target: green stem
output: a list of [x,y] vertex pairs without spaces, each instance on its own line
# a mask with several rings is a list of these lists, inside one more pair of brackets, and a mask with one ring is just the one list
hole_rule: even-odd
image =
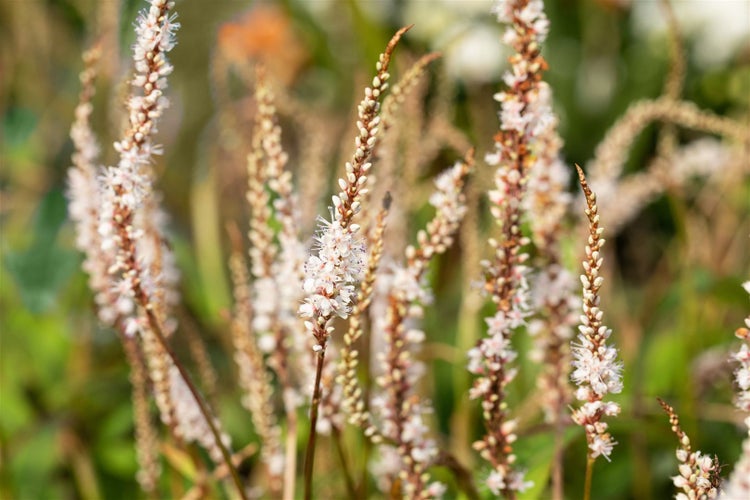
[[287,412],[287,431],[285,451],[286,461],[286,468],[285,466],[282,494],[284,500],[293,500],[295,493],[296,452],[297,448],[297,436],[298,422],[295,408],[289,408]]
[[594,458],[588,456],[587,460],[584,491],[584,500],[590,500],[591,496],[591,488],[593,472]]
[[342,467],[344,477],[348,495],[351,500],[355,500],[358,498],[354,482],[343,447],[341,430],[337,427],[333,426],[332,432],[334,444]]
[[564,427],[561,421],[561,415],[559,412],[556,417],[557,421],[555,425],[554,444],[554,457],[552,467],[552,494],[553,500],[563,500],[563,479],[564,475],[563,468],[563,458],[564,446],[563,437]]
[[318,353],[317,360],[316,375],[310,413],[310,428],[306,452],[304,468],[304,496],[305,500],[312,500],[312,480],[314,457],[317,433],[316,428],[319,404],[321,399],[321,381],[325,355],[325,349],[321,344],[321,349]]

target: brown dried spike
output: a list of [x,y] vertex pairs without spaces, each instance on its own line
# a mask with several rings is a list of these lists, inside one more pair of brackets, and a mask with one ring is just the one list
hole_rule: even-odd
[[583,171],[579,165],[575,163],[575,165],[579,178],[582,189],[587,200],[591,199],[592,192],[587,183],[585,175]]
[[672,431],[676,434],[680,445],[680,448],[690,453],[691,448],[689,439],[686,439],[686,435],[682,429],[681,429],[678,416],[672,407],[663,400],[657,397],[659,403],[663,409],[668,415]]
[[384,51],[382,60],[380,63],[382,69],[378,68],[383,72],[387,71],[391,56],[395,48],[402,36],[414,26],[414,24],[410,24],[399,29],[393,36],[386,47],[385,51]]

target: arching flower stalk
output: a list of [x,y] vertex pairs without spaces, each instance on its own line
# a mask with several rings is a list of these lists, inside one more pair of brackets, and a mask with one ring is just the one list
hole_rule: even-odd
[[396,118],[396,114],[400,106],[402,106],[406,98],[417,85],[422,77],[425,73],[428,65],[442,56],[437,52],[433,52],[425,55],[418,59],[392,88],[390,94],[383,100],[382,123],[382,127],[384,132],[390,128]]
[[578,400],[583,402],[581,406],[573,410],[573,421],[584,428],[589,449],[586,473],[585,498],[589,498],[593,465],[595,459],[600,455],[609,460],[613,448],[616,443],[608,431],[608,425],[601,420],[606,416],[617,416],[620,412],[620,407],[617,403],[603,400],[609,394],[622,392],[622,363],[617,360],[617,350],[606,343],[612,332],[602,321],[603,313],[599,307],[600,300],[599,291],[604,279],[600,274],[603,258],[600,251],[606,241],[602,238],[603,228],[599,226],[599,217],[595,194],[589,188],[582,170],[577,167],[581,185],[585,196],[587,207],[585,212],[589,222],[589,237],[585,250],[586,258],[583,262],[584,273],[580,277],[583,288],[583,312],[576,341],[572,345],[573,363],[574,370],[571,377],[577,388],[575,395]]
[[355,138],[355,151],[351,160],[346,163],[345,177],[339,179],[340,193],[332,197],[331,220],[321,219],[313,253],[305,263],[305,278],[303,287],[306,297],[298,312],[305,320],[305,327],[315,340],[316,372],[310,414],[311,425],[305,460],[305,499],[311,498],[312,477],[318,409],[321,398],[321,380],[326,349],[329,337],[333,331],[333,321],[336,316],[348,318],[356,292],[356,285],[363,279],[366,262],[366,247],[357,236],[360,227],[352,221],[360,209],[360,197],[367,192],[366,184],[371,166],[371,157],[376,144],[380,120],[379,116],[380,104],[390,76],[388,69],[392,53],[401,37],[410,27],[405,27],[398,31],[391,39],[376,65],[377,73],[358,108],[358,134]]
[[[629,152],[635,140],[647,126],[656,121],[677,125],[682,128],[718,135],[733,142],[745,145],[750,141],[750,133],[745,125],[732,118],[719,116],[699,108],[691,102],[674,100],[670,97],[662,97],[658,99],[638,101],[630,105],[623,115],[610,128],[597,146],[593,158],[586,166],[591,185],[600,197],[600,209],[607,214],[610,230],[615,231],[633,217],[641,207],[672,183],[682,183],[681,161],[677,158],[671,160],[670,168],[663,169],[657,177],[638,173],[634,178],[622,176]],[[707,164],[714,165],[722,163],[713,159]]]

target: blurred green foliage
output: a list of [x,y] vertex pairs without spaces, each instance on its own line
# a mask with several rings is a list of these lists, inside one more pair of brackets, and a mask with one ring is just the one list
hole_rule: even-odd
[[[64,174],[70,163],[68,131],[77,99],[81,52],[94,38],[99,26],[115,22],[117,53],[105,54],[113,65],[120,59],[124,69],[105,73],[95,103],[105,160],[112,161],[120,81],[127,64],[133,21],[142,1],[49,0],[0,4],[2,142],[0,180],[0,462],[0,498],[134,498],[138,496],[128,369],[115,333],[99,327],[66,215]],[[746,250],[735,267],[697,263],[689,253],[685,225],[694,214],[687,202],[670,193],[648,208],[612,242],[617,252],[603,305],[626,363],[623,417],[612,421],[613,433],[620,442],[611,463],[597,463],[593,486],[598,498],[663,498],[671,494],[670,476],[675,474],[675,439],[653,398],[660,395],[674,405],[696,448],[719,455],[724,463],[733,463],[739,452],[739,433],[732,423],[730,369],[722,360],[749,304],[740,284],[747,279],[750,261]],[[240,411],[222,313],[230,304],[225,267],[226,248],[218,218],[227,212],[224,203],[242,207],[243,199],[227,200],[218,195],[207,149],[216,135],[216,111],[209,76],[220,26],[252,7],[250,2],[219,0],[210,2],[177,2],[182,27],[172,59],[176,69],[170,84],[174,102],[162,130],[166,153],[160,189],[173,220],[171,239],[180,264],[186,313],[199,325],[221,378],[220,413],[237,444],[254,438],[246,416]],[[585,163],[608,127],[637,99],[659,96],[669,64],[666,36],[645,36],[633,30],[630,10],[607,1],[547,1],[552,30],[544,51],[551,68],[546,77],[554,90],[567,162]],[[307,49],[307,59],[291,89],[296,96],[326,106],[346,121],[359,76],[366,73],[391,33],[401,24],[421,21],[406,18],[408,0],[390,0],[384,14],[369,1],[342,1],[335,17],[315,14],[305,2],[279,2]],[[746,116],[750,92],[750,50],[746,47],[724,63],[704,70],[689,57],[684,97],[720,114]],[[491,147],[492,135],[475,117],[495,126],[495,112],[487,99],[500,84],[463,82],[458,85],[456,120],[476,143],[480,155]],[[461,388],[454,385],[455,364],[464,360],[461,352],[453,358],[431,360],[438,428],[445,434]],[[459,289],[439,282],[441,291],[425,322],[433,344],[453,344]],[[531,428],[522,431],[517,455],[539,487],[549,473],[550,437]],[[581,491],[586,446],[581,433],[573,428],[566,437],[567,489],[572,499]],[[746,179],[722,195],[728,208],[743,211],[737,231],[747,242],[750,189]],[[653,153],[656,130],[653,126],[634,144],[627,170],[638,170]],[[526,369],[510,391],[513,405],[534,389],[533,364],[522,359]],[[595,99],[588,81],[603,66],[610,80],[604,97]],[[420,55],[433,48],[431,42],[406,37],[402,51]],[[465,22],[492,23],[491,15],[470,15]],[[537,487],[523,498],[536,498],[543,493]],[[572,241],[571,257],[584,242]],[[474,438],[482,426],[475,418]]]

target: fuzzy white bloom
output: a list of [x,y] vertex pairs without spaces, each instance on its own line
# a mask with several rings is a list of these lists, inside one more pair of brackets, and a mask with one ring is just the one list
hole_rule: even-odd
[[722,491],[719,497],[722,500],[744,500],[750,497],[750,436],[743,441],[742,448],[742,455],[736,464],[729,478],[723,486]]
[[424,278],[415,276],[415,269],[393,264],[390,275],[387,279],[389,282],[392,295],[406,302],[412,302],[426,305],[432,303],[432,296]]
[[[734,373],[737,390],[735,405],[742,411],[750,413],[750,315],[744,319],[745,327],[739,328],[736,332],[736,336],[744,341],[739,350],[731,355],[731,359],[739,365]],[[750,295],[750,280],[741,285]]]
[[279,300],[277,284],[276,280],[271,277],[262,277],[254,280],[252,284],[253,294],[253,318],[252,323],[254,331],[261,332],[266,332],[270,330],[272,326],[274,316],[279,306]]
[[161,154],[161,148],[152,143],[152,137],[157,131],[157,121],[169,104],[168,99],[163,95],[167,85],[166,76],[170,74],[173,68],[165,55],[175,46],[175,33],[180,25],[175,21],[176,15],[168,12],[175,2],[165,0],[151,0],[150,8],[141,12],[138,17],[135,30],[137,35],[133,50],[136,72],[131,83],[135,91],[142,90],[142,95],[132,95],[127,104],[129,116],[129,132],[127,136],[113,145],[120,154],[120,160],[117,167],[110,167],[103,178],[104,186],[116,196],[113,202],[133,210],[151,193],[150,164],[152,156]]
[[684,496],[686,498],[701,498],[712,499],[717,498],[718,491],[712,484],[714,477],[718,472],[717,465],[711,457],[699,451],[691,452],[681,449],[677,455],[681,463],[678,467],[679,475],[672,477],[674,486],[684,491],[684,493],[679,493],[676,497]]
[[[498,0],[492,8],[492,13],[496,15],[498,22],[511,24],[518,22],[532,30],[536,39],[540,43],[545,40],[549,30],[549,22],[544,11],[544,5],[542,0],[531,0],[519,9],[517,0]],[[511,45],[516,42],[518,35],[512,26],[507,29],[503,38],[505,42]]]
[[354,141],[355,149],[350,161],[345,162],[345,176],[338,179],[339,193],[332,196],[331,221],[321,220],[321,229],[316,237],[317,253],[310,256],[305,265],[305,276],[303,287],[306,297],[298,312],[302,317],[309,318],[305,323],[306,329],[312,333],[316,341],[314,350],[319,353],[318,362],[322,362],[327,340],[333,329],[331,323],[333,314],[346,318],[351,310],[351,304],[356,292],[355,288],[364,277],[367,257],[365,244],[354,238],[360,227],[352,221],[361,209],[361,199],[368,191],[367,184],[369,172],[372,166],[372,154],[377,143],[381,120],[379,114],[382,96],[389,86],[390,75],[388,69],[392,53],[401,36],[410,28],[404,27],[393,36],[384,53],[380,54],[376,67],[377,72],[369,86],[365,88],[364,95],[358,107],[357,132]]
[[[581,299],[571,293],[575,290],[576,281],[572,273],[556,263],[535,276],[531,290],[531,302],[533,310],[539,310],[546,304],[567,304],[566,308],[572,311],[581,307]],[[564,324],[553,332],[562,338],[569,339],[572,335],[571,326],[575,324],[578,319],[577,314],[570,313],[569,318],[564,318]],[[532,324],[530,322],[529,329],[533,330]]]
[[377,447],[378,457],[370,461],[370,472],[376,480],[377,486],[380,491],[385,492],[390,491],[392,484],[392,478],[397,477],[398,473],[402,467],[402,461],[399,453],[394,446],[384,444]]
[[[750,412],[750,348],[748,344],[750,340],[750,315],[744,321],[746,327],[737,329],[736,335],[744,341],[738,352],[732,354],[731,359],[740,364],[735,373],[735,379],[738,389],[735,404],[741,411]],[[742,450],[742,455],[736,464],[730,477],[722,489],[722,493],[719,498],[723,500],[738,500],[750,498],[750,435],[743,441]],[[741,285],[750,295],[750,280]],[[750,429],[750,414],[745,420],[745,425]]]
[[76,247],[86,255],[82,267],[89,277],[89,287],[93,291],[100,321],[106,325],[112,326],[120,314],[129,315],[132,311],[132,301],[128,299],[121,299],[113,292],[108,273],[109,268],[115,260],[114,248],[103,248],[100,241],[99,231],[100,201],[101,196],[98,178],[99,168],[96,164],[100,149],[95,136],[90,127],[90,118],[93,108],[90,101],[94,93],[95,64],[99,57],[99,51],[95,49],[83,55],[87,66],[80,76],[83,86],[80,102],[75,111],[75,118],[70,133],[75,149],[72,159],[74,164],[68,171],[68,187],[67,191],[69,216],[75,225],[76,237]]
[[731,359],[739,364],[734,374],[736,383],[738,388],[736,400],[736,405],[741,411],[750,412],[750,348],[747,343],[743,343],[738,352],[732,354]]
[[[135,291],[140,288],[164,312],[164,308],[177,300],[174,286],[178,278],[173,256],[162,240],[165,215],[160,210],[153,193],[151,163],[153,155],[161,153],[161,148],[153,144],[152,139],[157,130],[156,123],[169,102],[163,95],[167,85],[166,77],[173,70],[165,54],[175,46],[175,32],[180,26],[175,21],[176,15],[169,12],[175,3],[164,0],[151,0],[149,9],[140,12],[136,25],[136,41],[132,49],[136,72],[131,83],[134,91],[128,102],[129,126],[123,138],[113,145],[121,158],[116,166],[107,168],[100,177],[99,212],[98,235],[102,251],[114,254],[108,272],[117,284],[112,288],[119,292],[116,313],[122,314],[135,308],[129,302],[135,300]],[[138,330],[137,324],[141,319],[131,318],[126,321],[126,332],[131,333]],[[166,334],[173,328],[169,325],[165,325]],[[105,311],[108,320],[112,311]]]
[[[466,214],[467,209],[462,191],[464,180],[468,171],[467,165],[463,162],[459,161],[452,167],[440,173],[434,181],[436,189],[429,198],[429,203],[436,208],[437,213],[433,220],[440,223],[441,229],[438,236],[445,237],[456,231],[459,224]],[[437,224],[428,225],[428,230],[436,225]]]
[[346,318],[350,312],[352,300],[356,296],[355,285],[363,278],[367,259],[365,245],[355,238],[356,226],[343,228],[335,215],[332,222],[320,218],[321,229],[316,237],[317,255],[310,256],[305,265],[305,279],[302,288],[307,295],[299,309],[299,314],[306,318],[324,317],[329,318],[335,315]]
[[505,490],[509,490],[523,492],[534,484],[529,481],[525,481],[524,475],[519,472],[511,472],[506,475],[501,470],[493,469],[485,481],[485,483],[490,491],[495,495],[500,495]]
[[[622,389],[621,373],[622,367],[617,361],[617,351],[614,347],[605,345],[595,345],[585,333],[578,337],[578,344],[574,343],[573,356],[573,365],[575,369],[570,377],[577,386],[589,386],[596,396],[602,397],[609,393],[619,393]],[[598,330],[597,336],[605,341],[611,336],[611,329],[601,326]],[[586,326],[581,326],[579,329],[588,331]]]
[[606,241],[601,236],[604,230],[599,225],[599,219],[596,195],[589,188],[583,173],[579,168],[579,176],[587,204],[586,214],[589,220],[589,237],[585,248],[586,258],[583,262],[584,273],[580,277],[583,299],[579,330],[577,341],[572,343],[573,367],[572,379],[578,387],[575,394],[576,398],[584,402],[581,407],[573,410],[572,420],[585,429],[591,459],[603,455],[608,461],[615,442],[607,431],[608,425],[601,420],[605,416],[616,416],[620,410],[616,403],[603,401],[608,394],[622,392],[622,364],[617,358],[617,350],[606,343],[612,332],[602,323],[603,313],[599,308],[599,290],[605,279],[600,275],[603,261],[601,249]]
[[[468,353],[469,360],[468,369],[471,373],[481,375],[498,370],[505,364],[514,361],[517,355],[511,344],[508,332],[524,324],[524,314],[517,312],[508,316],[502,311],[497,311],[494,316],[485,318],[488,328],[488,336],[482,339],[476,347],[471,349]],[[481,377],[475,380],[471,399],[482,396],[490,396],[491,385],[488,379]],[[508,370],[505,375],[505,383],[510,382],[515,372]]]

